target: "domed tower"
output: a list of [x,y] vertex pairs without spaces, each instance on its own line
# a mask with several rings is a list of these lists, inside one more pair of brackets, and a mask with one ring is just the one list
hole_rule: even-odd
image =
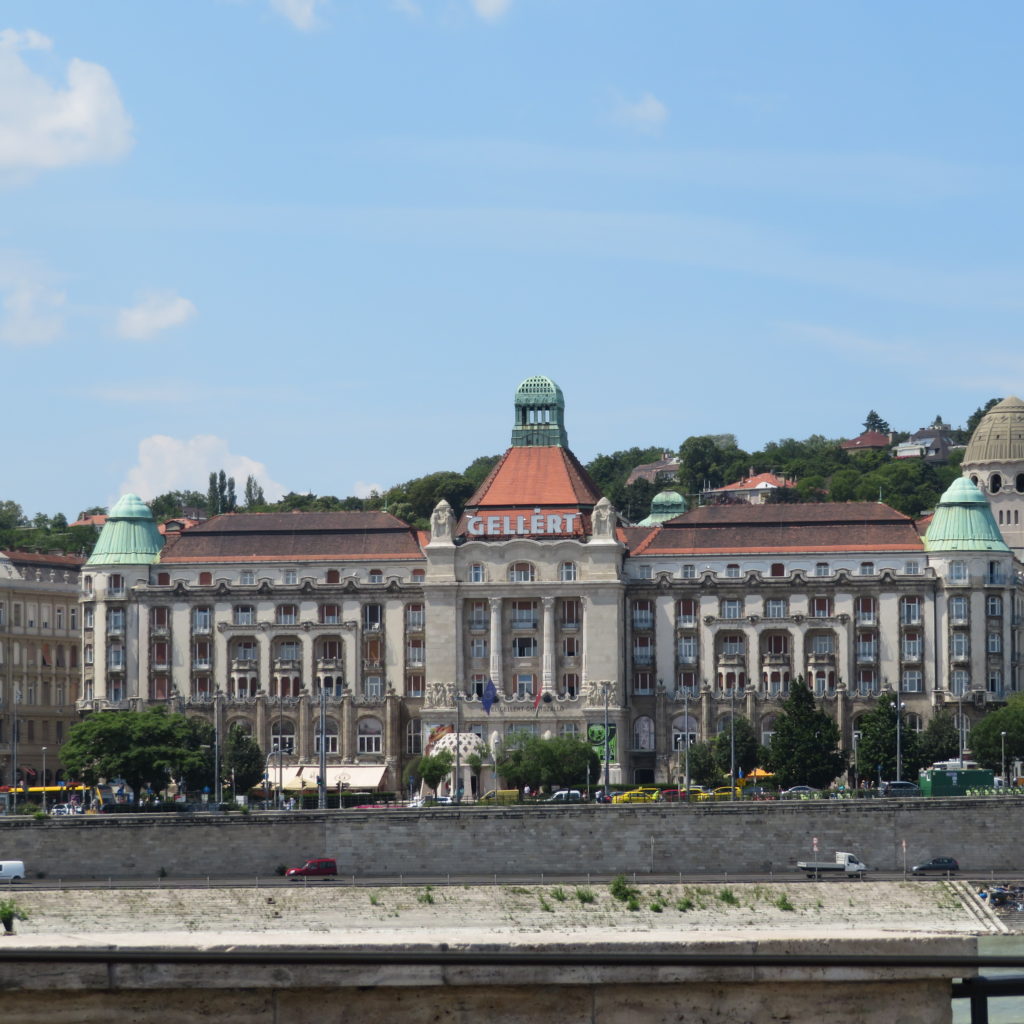
[[962,465],[963,472],[987,497],[1000,532],[1018,559],[1024,559],[1024,401],[1015,396],[1010,396],[991,408],[984,416],[976,428],[966,450]]
[[112,508],[91,555],[82,570],[83,642],[83,689],[79,710],[96,710],[128,707],[130,699],[146,696],[145,670],[140,654],[140,603],[131,595],[134,587],[148,584],[151,565],[157,562],[164,542],[148,506],[135,494],[125,494]]
[[650,514],[644,519],[640,521],[637,525],[642,527],[655,526],[681,515],[687,511],[687,505],[683,496],[674,491],[662,491],[655,495],[652,501]]
[[512,435],[512,447],[568,447],[567,435],[564,424],[565,403],[561,389],[549,377],[535,376],[523,381],[517,389],[515,397],[515,423]]

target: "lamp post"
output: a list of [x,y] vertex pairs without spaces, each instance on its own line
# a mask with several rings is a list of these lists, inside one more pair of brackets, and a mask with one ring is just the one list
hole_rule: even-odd
[[958,692],[958,729],[959,751],[959,768],[963,770],[964,764],[964,722],[962,698],[963,694],[962,690],[963,688],[961,683]]
[[318,792],[318,809],[323,810],[327,808],[326,789],[326,709],[327,693],[326,688],[321,682],[320,693],[320,722],[319,734],[320,738]]
[[902,737],[902,727],[901,678],[897,673],[896,682],[896,699],[895,703],[896,711],[896,781],[901,781],[902,765],[902,753],[901,749]]
[[609,762],[610,756],[609,733],[609,702],[611,682],[605,680],[602,684],[604,692],[604,789],[606,801],[610,799],[610,769]]
[[[47,811],[47,801],[46,782],[47,778],[46,767],[46,762],[47,746],[41,746],[42,760],[42,808],[44,815]],[[1002,734],[1005,738],[1005,733]]]
[[14,688],[12,694],[12,721],[11,744],[11,760],[9,784],[12,797],[12,810],[16,811],[18,794],[17,777],[17,766],[19,731],[18,715],[17,711],[20,698],[20,690]]
[[684,686],[684,725],[685,729],[684,746],[685,776],[685,798],[689,802],[690,777],[689,756],[690,734],[688,708],[689,688]]
[[219,717],[219,691],[214,694],[214,775],[215,783],[214,792],[216,803],[218,807],[222,802],[222,788],[220,774],[220,740]]
[[454,803],[460,803],[461,777],[461,700],[462,696],[460,685],[456,683],[454,694],[454,699],[456,711],[456,738]]
[[[1001,766],[1002,782],[1004,789],[1006,786],[1006,766],[1005,745],[1006,731],[1002,731],[1000,734],[1001,740]],[[44,756],[45,758],[45,747],[44,749]]]
[[735,682],[730,689],[730,801],[734,801],[735,797],[735,782],[736,770],[735,747],[735,720],[734,701],[736,685]]
[[858,745],[860,738],[860,733],[857,729],[852,732],[852,741],[854,756],[854,790],[859,789],[859,752]]

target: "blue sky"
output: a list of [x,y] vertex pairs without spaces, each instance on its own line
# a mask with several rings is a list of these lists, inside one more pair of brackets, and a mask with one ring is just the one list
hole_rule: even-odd
[[345,496],[467,463],[508,446],[516,384],[537,372],[554,378],[565,392],[570,443],[581,459],[636,444],[675,447],[691,434],[730,432],[750,451],[781,437],[854,436],[872,407],[899,429],[918,429],[940,414],[956,426],[989,397],[1024,392],[1020,45],[1024,8],[1018,3],[605,0],[6,0],[0,13],[0,352],[4,364],[5,478],[1,495],[34,512],[75,514],[131,488],[147,498],[171,488],[204,488],[209,469],[258,475],[271,497],[287,489]]

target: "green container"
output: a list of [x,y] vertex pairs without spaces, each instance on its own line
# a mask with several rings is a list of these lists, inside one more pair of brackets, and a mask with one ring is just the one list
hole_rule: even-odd
[[994,771],[975,768],[966,769],[927,769],[920,772],[919,783],[923,796],[965,796],[970,790],[992,789],[994,785]]

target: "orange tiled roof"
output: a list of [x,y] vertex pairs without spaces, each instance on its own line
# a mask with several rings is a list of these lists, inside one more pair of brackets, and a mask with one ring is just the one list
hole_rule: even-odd
[[591,507],[602,497],[596,485],[570,450],[556,446],[543,447],[510,447],[466,504],[467,509],[554,507]]
[[754,475],[716,489],[709,489],[716,491],[749,490],[764,486],[780,488],[791,488],[795,486],[794,482],[785,480],[771,473],[766,472]]
[[852,440],[841,442],[840,447],[844,450],[887,448],[891,445],[890,436],[877,431],[866,431]]

